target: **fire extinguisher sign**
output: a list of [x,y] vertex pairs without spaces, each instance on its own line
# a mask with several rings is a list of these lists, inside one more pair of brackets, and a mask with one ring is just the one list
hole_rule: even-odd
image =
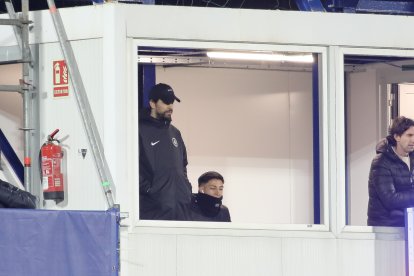
[[65,60],[59,60],[57,61],[53,61],[53,97],[56,98],[65,97],[69,96],[69,78],[68,69]]

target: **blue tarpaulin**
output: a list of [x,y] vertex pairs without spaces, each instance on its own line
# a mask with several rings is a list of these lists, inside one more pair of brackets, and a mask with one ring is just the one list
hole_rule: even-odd
[[66,211],[11,209],[0,209],[0,276],[7,276],[87,276],[117,276],[119,267],[118,259],[119,230],[118,226],[119,212],[115,210],[103,211]]

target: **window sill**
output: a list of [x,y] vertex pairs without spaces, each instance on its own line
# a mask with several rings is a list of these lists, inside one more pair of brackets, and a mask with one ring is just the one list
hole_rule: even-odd
[[142,220],[137,222],[134,226],[130,227],[130,232],[145,234],[161,234],[184,235],[198,235],[202,236],[209,235],[234,236],[270,237],[286,237],[293,238],[297,237],[316,238],[334,238],[334,235],[331,233],[326,225],[307,225],[299,224],[295,225],[289,224],[260,224],[215,222],[175,221],[158,221]]
[[381,240],[405,240],[405,227],[382,227],[374,226],[376,227],[370,226],[354,226],[348,225],[343,228],[341,232],[338,236],[338,238],[343,239],[348,239]]

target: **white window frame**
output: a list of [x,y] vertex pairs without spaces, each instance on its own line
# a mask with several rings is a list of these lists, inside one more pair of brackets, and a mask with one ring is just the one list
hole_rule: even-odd
[[[345,175],[346,173],[346,166],[345,159],[346,155],[345,148],[346,139],[345,134],[345,116],[344,63],[344,55],[386,56],[405,57],[414,57],[414,50],[410,50],[381,48],[343,47],[333,46],[330,50],[330,56],[336,61],[335,68],[336,70],[334,74],[335,82],[335,95],[336,115],[335,119],[336,129],[336,147],[337,153],[336,162],[337,172],[335,181],[338,185],[337,197],[338,201],[337,203],[338,207],[337,211],[336,234],[342,237],[359,239],[364,238],[372,239],[375,238],[393,240],[404,240],[404,228],[400,227],[378,227],[366,226],[346,225],[347,204]],[[381,100],[377,102],[379,111],[378,118],[378,122],[381,122],[381,116],[382,112],[389,112],[381,107]],[[383,133],[382,128],[387,127],[383,125],[378,125],[378,137],[382,137]],[[379,89],[386,89],[386,83],[381,83]],[[373,158],[374,156],[374,148],[373,150]]]
[[[274,234],[277,231],[283,231],[328,232],[330,231],[330,207],[328,182],[328,176],[330,173],[328,165],[328,110],[327,105],[328,101],[327,96],[327,47],[313,46],[285,45],[254,44],[244,43],[207,42],[191,41],[159,40],[145,39],[133,39],[130,48],[130,54],[133,59],[130,65],[132,84],[131,93],[137,94],[138,88],[138,64],[137,50],[139,46],[158,47],[185,48],[211,48],[229,50],[281,51],[318,53],[321,57],[321,68],[319,84],[320,92],[319,112],[320,116],[320,139],[321,161],[320,165],[321,171],[320,183],[321,195],[321,220],[325,224],[313,224],[309,225],[301,224],[272,224],[230,223],[182,221],[155,221],[139,220],[139,199],[138,194],[139,184],[139,174],[138,169],[134,170],[133,175],[136,185],[135,190],[130,192],[136,193],[134,205],[135,212],[131,212],[132,218],[132,227],[148,228],[159,227],[158,231],[165,232],[165,229],[170,229],[168,233],[172,232],[177,233],[186,233],[196,231],[208,231],[208,229],[215,229],[232,230],[232,233],[238,233],[245,230],[260,231],[263,235],[263,230],[276,230],[270,232]],[[137,127],[133,132],[137,136],[133,138],[134,148],[138,149],[138,96],[134,95],[135,112],[131,126]],[[138,168],[138,157],[134,159],[133,168]]]

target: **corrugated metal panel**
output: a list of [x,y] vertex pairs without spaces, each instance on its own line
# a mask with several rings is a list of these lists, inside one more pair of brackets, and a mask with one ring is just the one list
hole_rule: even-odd
[[[133,8],[126,6],[122,7],[125,11],[127,24],[138,28],[127,28],[128,37],[145,38],[156,38],[160,39],[171,38],[178,40],[223,41],[256,42],[308,45],[336,45],[384,47],[400,47],[405,48],[414,47],[414,43],[409,36],[401,36],[400,33],[411,33],[410,17],[402,16],[393,16],[369,14],[357,14],[330,13],[287,11],[271,11],[224,9],[217,9],[144,5]],[[160,28],[159,18],[170,18],[175,18]],[[287,28],[264,28],[264,26],[290,26]],[[145,26],[144,29],[137,26]],[[396,28],[400,32],[395,32]]]
[[[260,231],[255,234],[247,231],[244,236],[233,235],[227,230],[215,230],[210,234],[202,235],[196,229],[183,231],[179,234],[168,234],[169,230],[156,227],[149,230],[143,230],[143,234],[138,228],[129,235],[127,252],[129,268],[128,275],[163,276],[208,276],[212,275],[227,276],[263,276],[275,275],[282,276],[302,276],[306,275],[325,276],[404,276],[404,240],[375,240],[371,234],[367,233],[364,237],[355,238],[326,238],[321,232],[320,239],[316,235],[312,237],[303,232],[280,233],[280,237],[261,236]],[[176,229],[169,232],[181,232]],[[145,231],[155,232],[150,235]]]
[[391,275],[396,276],[403,276],[407,275],[405,271],[405,249],[404,251],[405,242],[403,241],[377,240],[375,242],[375,276],[387,276]]
[[[337,245],[338,257],[338,262],[337,266],[338,276],[347,276],[351,275],[356,276],[377,276],[375,273],[375,265],[374,261],[375,257],[374,248],[375,241],[371,240],[350,240],[342,239],[338,241]],[[395,261],[393,258],[387,260],[387,262]],[[398,276],[396,275],[392,274],[394,276]]]
[[209,275],[232,276],[253,276],[283,275],[282,253],[281,238],[243,237],[215,236],[179,236],[177,242],[177,275],[181,276],[186,275],[211,276]]
[[[337,275],[336,254],[336,241],[333,239],[315,239],[293,238],[288,238],[283,240],[283,248],[282,252],[283,260],[283,276],[291,276],[316,275],[320,276],[325,275]],[[356,274],[348,274],[352,276]]]
[[140,234],[138,235],[129,235],[128,260],[128,275],[162,276],[185,276],[183,275],[177,274],[176,270],[177,262],[177,256],[176,235],[164,235]]

